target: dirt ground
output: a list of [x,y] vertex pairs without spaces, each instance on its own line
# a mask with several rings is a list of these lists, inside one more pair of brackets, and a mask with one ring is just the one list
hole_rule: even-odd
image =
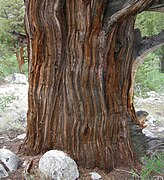
[[[7,131],[5,127],[2,128],[5,129],[5,132],[0,131],[0,148],[5,148],[10,150],[20,157],[21,161],[22,159],[23,164],[16,172],[12,174],[8,177],[3,179],[10,180],[43,180],[46,178],[42,178],[39,172],[38,171],[38,164],[40,157],[41,156],[26,156],[24,155],[24,151],[23,147],[20,151],[20,147],[23,142],[22,140],[15,138],[19,135],[25,133],[23,130],[9,130]],[[164,107],[163,105],[164,95],[157,96],[159,95],[155,93],[155,97],[151,97],[146,99],[141,98],[136,100],[136,107],[140,110],[144,110],[148,112],[151,116],[158,120],[157,122],[157,126],[162,127],[164,127]],[[81,167],[78,167],[80,175],[79,180],[90,180],[92,176],[88,173],[95,172],[96,172],[101,175],[102,179],[105,180],[132,180],[135,178],[131,177],[131,170],[123,169],[125,168],[120,168],[108,174],[98,169],[85,169]],[[16,97],[22,93],[23,98],[27,98],[27,93],[24,94],[24,91],[28,89],[23,85],[18,86],[17,84],[7,84],[0,82],[0,92],[5,95],[5,93],[9,93],[9,88],[11,91],[12,94],[13,92]],[[10,129],[14,128],[10,125],[13,123],[13,119],[11,118],[10,124],[8,121],[9,127]],[[17,103],[20,105],[20,100],[18,97]],[[1,120],[0,122],[0,126],[3,124]],[[6,112],[11,114],[10,110]],[[6,121],[5,120],[4,125],[6,125]],[[17,127],[19,126],[14,126],[15,127],[19,128]],[[159,133],[163,134],[162,132]],[[19,92],[19,94],[16,93]]]
[[[43,180],[46,179],[42,177],[38,171],[38,164],[40,157],[41,156],[24,156],[24,153],[22,147],[20,151],[21,144],[23,143],[23,140],[22,140],[15,138],[19,135],[24,133],[23,130],[11,130],[9,131],[0,133],[0,137],[2,137],[4,138],[0,138],[0,148],[5,148],[10,150],[19,156],[23,163],[23,165],[14,173],[10,174],[10,176],[6,178],[2,178],[5,180]],[[121,168],[118,170],[113,171],[108,174],[98,169],[85,169],[81,167],[78,167],[80,175],[79,180],[91,180],[91,175],[88,173],[95,172],[96,172],[100,174],[102,178],[102,180],[127,180],[134,179],[133,177],[132,179],[130,172],[127,171],[129,170],[124,170]]]

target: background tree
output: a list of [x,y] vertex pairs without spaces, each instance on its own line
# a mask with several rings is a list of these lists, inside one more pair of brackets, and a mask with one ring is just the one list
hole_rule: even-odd
[[[163,67],[163,63],[164,59],[163,54],[164,46],[161,47],[147,55],[144,60],[140,65],[136,75],[136,79],[135,92],[137,96],[139,92],[139,94],[145,96],[147,91],[155,91],[160,93],[164,92],[163,90],[164,88],[164,75],[162,74],[161,74]],[[136,21],[135,26],[141,30],[141,34],[146,38],[148,36],[152,36],[158,34],[163,28],[164,30],[164,18],[163,13],[157,12],[143,12],[139,14],[138,13]]]
[[162,73],[164,73],[164,46],[162,46],[160,51],[161,51],[159,56],[160,60],[160,68],[161,66],[160,71]]
[[164,21],[163,13],[157,12],[152,12],[146,11],[148,12],[143,12],[137,15],[136,24],[135,24],[137,29],[138,27],[141,30],[142,36],[152,36],[157,34],[162,30],[164,29],[164,24],[163,19]]
[[[141,30],[142,36],[152,36],[157,34],[162,30],[164,29],[164,18],[163,13],[155,12],[143,12],[137,16],[136,26]],[[160,60],[160,63],[159,63],[161,71],[161,73],[164,65],[164,57],[163,59],[164,53],[164,48],[162,45],[162,47],[156,50],[155,53]],[[160,18],[160,22],[159,20]]]
[[[14,52],[16,47],[18,46],[18,43],[16,38],[15,40],[13,36],[10,32],[16,31],[16,32],[24,34],[24,13],[25,11],[24,6],[24,2],[21,0],[16,0],[10,1],[4,0],[0,0],[0,38],[1,44],[3,44],[7,50],[7,51],[12,52]],[[4,54],[4,49],[1,49],[1,54]]]
[[0,0],[0,79],[11,73],[17,72],[19,71],[17,62],[15,54],[19,49],[20,45],[17,37],[12,34],[12,32],[16,32],[20,34],[25,34],[24,29],[24,15],[25,9],[23,0],[16,0],[10,1],[4,0]]
[[140,64],[136,74],[135,87],[135,92],[134,92],[136,96],[147,97],[147,92],[154,91],[161,94],[164,93],[164,74],[159,71],[159,64],[160,62],[158,56],[155,54],[157,53],[150,53],[145,57],[143,62]]
[[97,167],[109,171],[115,167],[122,166],[126,167],[137,166],[139,161],[135,153],[130,140],[129,120],[138,124],[132,102],[134,78],[137,65],[146,53],[150,52],[164,43],[164,31],[157,35],[146,39],[142,38],[140,31],[134,29],[136,14],[142,11],[150,9],[154,11],[162,11],[164,6],[164,1],[143,0],[137,1],[132,0],[110,1],[105,0],[89,1],[84,0],[80,1],[68,0],[26,0],[26,28],[28,39],[29,67],[29,94],[28,103],[29,107],[28,114],[27,137],[26,144],[27,152],[31,154],[37,154],[52,149],[59,149],[65,151],[81,165],[92,168]]

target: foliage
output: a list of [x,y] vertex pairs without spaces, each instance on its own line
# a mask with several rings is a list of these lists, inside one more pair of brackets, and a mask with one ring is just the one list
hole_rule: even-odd
[[7,52],[10,53],[14,52],[14,51],[17,46],[17,42],[13,37],[10,32],[14,31],[13,30],[17,32],[22,33],[24,32],[24,1],[22,0],[14,0],[10,1],[6,0],[0,0],[0,43],[4,46],[1,46],[0,50],[0,54],[4,56],[4,52],[5,48],[9,51]]
[[163,13],[151,12],[143,12],[137,16],[136,23],[136,28],[139,28],[141,30],[142,36],[151,36],[156,34],[160,32],[160,31],[164,29],[164,18]]
[[152,177],[160,177],[160,173],[162,173],[164,169],[164,153],[162,152],[154,154],[150,157],[144,157],[145,165],[143,166],[141,171],[139,175],[134,171],[132,171],[133,177],[136,177],[140,179],[145,180],[152,179]]
[[4,110],[5,107],[8,107],[6,106],[14,100],[18,99],[17,95],[16,97],[14,93],[10,93],[12,94],[8,94],[0,96],[0,109]]
[[[16,58],[15,52],[17,51],[18,46],[18,42],[15,38],[11,33],[11,32],[16,31],[16,32],[24,34],[24,12],[25,10],[24,5],[24,1],[22,0],[14,0],[10,1],[6,0],[0,0],[0,80],[1,80],[8,75],[11,74],[15,72],[19,72],[18,65]],[[27,71],[27,63],[25,69],[24,71]]]
[[[0,58],[0,81],[1,81],[7,76],[14,73],[19,73],[19,70],[17,61],[16,56],[15,54],[11,54],[10,56],[8,55],[4,56]],[[23,67],[23,72],[26,76],[27,75],[28,69],[28,65],[26,62]]]
[[[160,70],[160,58],[164,52],[163,53],[162,47],[154,52],[146,56],[144,62],[140,65],[136,76],[135,93],[137,95],[141,94],[139,95],[145,96],[146,92],[150,91],[163,92],[164,90],[164,74],[160,73],[159,68]],[[150,12],[143,12],[137,16],[136,23],[136,27],[134,28],[139,28],[141,31],[142,36],[152,36],[158,33],[163,29],[164,29],[164,17],[162,13]]]
[[164,73],[160,73],[159,68],[159,60],[158,56],[154,53],[150,53],[152,54],[147,55],[144,61],[140,66],[137,73],[136,78],[135,92],[138,96],[140,93],[143,97],[148,91],[154,91],[162,93],[164,92],[163,86],[164,88]]
[[2,79],[9,75],[10,74],[12,74],[16,72],[19,72],[18,65],[16,58],[16,57],[14,54],[10,56],[5,56],[2,58],[0,58],[0,79]]

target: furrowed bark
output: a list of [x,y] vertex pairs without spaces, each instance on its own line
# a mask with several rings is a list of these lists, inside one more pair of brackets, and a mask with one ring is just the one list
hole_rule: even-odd
[[[118,24],[118,22],[120,22],[124,19],[129,18],[127,17],[133,16],[142,11],[148,7],[152,5],[153,0],[149,1],[145,0],[141,0],[136,2],[137,1],[132,0],[130,1],[123,0],[119,1],[116,1],[118,2],[112,1],[108,1],[108,2],[104,16],[103,25],[104,23],[106,33],[110,32],[111,28]],[[115,7],[114,5],[115,3]]]
[[53,0],[26,0],[26,29],[28,35],[29,67],[29,95],[28,102],[29,106],[28,115],[27,138],[26,142],[27,146],[27,152],[37,154],[52,149],[59,149],[66,152],[81,165],[90,168],[97,167],[109,171],[115,167],[122,166],[131,167],[139,162],[133,150],[130,140],[129,121],[136,120],[135,114],[132,102],[132,97],[133,93],[132,88],[133,79],[132,75],[133,63],[134,24],[135,20],[134,16],[128,17],[123,16],[117,24],[109,29],[105,27],[102,21],[106,12],[107,0],[89,1],[77,1],[71,0],[65,1]]
[[139,40],[139,41],[138,43],[138,39],[137,37],[135,43],[134,41],[135,46],[134,51],[134,58],[135,62],[137,59],[138,61],[143,60],[143,59],[146,55],[147,54],[150,52],[151,52],[160,47],[163,45],[164,45],[164,30],[162,31],[158,34],[154,36],[150,37],[145,37]]
[[[147,11],[151,11],[164,12],[164,0],[148,0],[150,1],[142,0],[138,1],[132,0],[121,0],[117,1],[113,0],[111,0],[107,2],[105,18],[109,17],[118,12],[121,12],[125,7],[125,9],[127,8],[134,7],[133,11],[137,8],[139,8],[139,10],[138,12],[145,10]],[[131,13],[132,11],[127,11],[126,14]],[[145,3],[147,4],[145,7]],[[135,13],[135,12],[136,11],[132,12]]]
[[119,22],[128,17],[133,15],[137,15],[140,12],[145,11],[149,11],[164,12],[164,1],[154,0],[148,0],[150,1],[145,0],[141,0],[136,2],[135,0],[130,0],[132,1],[126,0],[122,0],[118,1],[113,0],[109,1],[108,1],[105,12],[103,21],[107,33],[111,28]]
[[[144,57],[149,53],[155,50],[163,45],[164,45],[164,31],[162,31],[158,34],[154,36],[150,37],[146,37],[142,38],[141,35],[141,33],[139,29],[136,29],[135,32],[136,32],[135,35],[134,47],[133,56],[133,66],[132,71],[133,83],[132,83],[134,86],[134,82],[138,67],[144,60]],[[132,88],[133,90],[133,85]]]
[[164,12],[164,0],[156,0],[152,1],[152,4],[148,7],[145,9],[148,11],[163,12]]

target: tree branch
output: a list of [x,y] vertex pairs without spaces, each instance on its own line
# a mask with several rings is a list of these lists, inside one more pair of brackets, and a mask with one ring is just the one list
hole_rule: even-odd
[[164,12],[164,0],[154,0],[150,6],[151,7],[149,7],[144,10],[149,11],[153,11],[160,12]]
[[131,16],[137,15],[139,13],[143,11],[153,11],[164,12],[164,0],[137,0],[139,1],[133,0],[121,0],[117,1],[113,0],[109,0],[108,3],[104,13],[104,17],[103,21],[104,29],[106,32],[110,31],[113,25],[120,21],[124,18]]
[[143,38],[139,40],[139,36],[138,34],[140,33],[134,33],[136,34],[135,37],[135,47],[134,56],[134,60],[137,60],[139,64],[141,60],[142,61],[145,56],[146,55],[150,52],[151,52],[160,47],[163,45],[164,45],[164,30],[162,31],[158,34],[154,36],[150,37]]
[[136,0],[120,0],[119,2],[117,1],[109,1],[107,6],[105,10],[103,23],[104,25],[104,30],[108,33],[115,23],[116,23],[127,17],[136,15],[137,13],[141,11],[147,7],[151,5],[152,1],[142,0],[136,2]]

